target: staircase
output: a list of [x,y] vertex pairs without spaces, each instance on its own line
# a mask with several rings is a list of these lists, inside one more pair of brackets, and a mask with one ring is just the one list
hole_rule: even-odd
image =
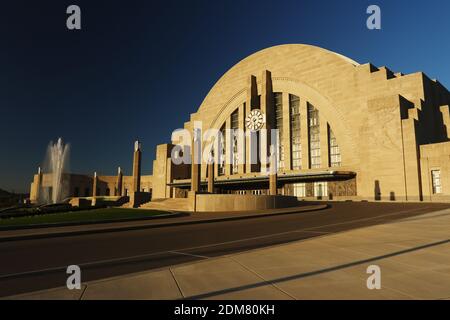
[[165,210],[182,211],[190,211],[192,210],[190,202],[188,198],[169,198],[165,199],[153,199],[149,202],[142,205],[138,208],[147,209]]

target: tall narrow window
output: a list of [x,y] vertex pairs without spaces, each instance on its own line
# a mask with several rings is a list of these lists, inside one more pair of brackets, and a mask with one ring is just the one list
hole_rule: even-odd
[[320,135],[319,114],[318,110],[308,103],[308,118],[309,140],[309,146],[310,168],[321,168],[321,160],[320,139]]
[[431,171],[432,177],[432,182],[433,194],[438,194],[442,193],[441,182],[441,171],[439,170],[433,170]]
[[282,93],[274,93],[275,116],[275,126],[277,130],[278,128],[278,154],[277,158],[278,164],[278,168],[284,168],[284,157],[283,134],[283,112],[282,97]]
[[232,141],[233,150],[232,163],[232,174],[237,174],[238,172],[238,137],[234,130],[237,130],[239,127],[239,116],[238,109],[232,113],[231,116],[231,129],[233,130]]
[[218,175],[225,175],[225,160],[226,140],[225,127],[225,123],[220,130],[219,141],[219,151],[218,158],[219,156],[218,163]]
[[337,140],[330,126],[328,126],[329,148],[329,155],[330,167],[337,167],[341,166],[341,158],[340,149],[337,143]]
[[291,140],[291,148],[292,170],[300,170],[301,168],[302,157],[301,150],[301,143],[300,110],[300,104],[299,97],[291,94],[289,96],[290,122]]

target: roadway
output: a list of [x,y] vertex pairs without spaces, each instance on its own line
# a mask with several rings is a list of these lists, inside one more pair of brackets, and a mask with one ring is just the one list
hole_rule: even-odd
[[449,208],[450,204],[438,204],[343,202],[330,204],[330,208],[320,211],[295,213],[246,219],[184,225],[179,225],[137,230],[118,231],[95,234],[75,235],[60,237],[0,242],[0,297],[56,287],[64,286],[67,278],[66,269],[68,265],[76,264],[80,266],[82,271],[82,282],[89,281],[195,261],[242,251],[291,242],[386,222]]

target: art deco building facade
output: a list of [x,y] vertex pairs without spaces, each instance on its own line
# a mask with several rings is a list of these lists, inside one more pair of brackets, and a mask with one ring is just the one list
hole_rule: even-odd
[[[201,121],[203,131],[212,128],[220,130],[239,128],[248,131],[245,121],[252,110],[259,109],[266,119],[263,127],[279,129],[278,193],[305,198],[414,201],[450,201],[450,143],[449,92],[439,83],[420,72],[407,75],[394,73],[385,67],[376,67],[369,63],[361,65],[346,57],[314,46],[293,44],[273,47],[258,52],[244,59],[223,75],[210,91],[196,113],[192,114],[183,127],[192,131],[195,121]],[[231,160],[230,164],[214,166],[215,192],[266,194],[268,187],[268,176],[259,172],[260,168],[249,163],[249,149],[252,142],[246,137],[246,165],[239,165]],[[153,198],[183,197],[190,186],[190,168],[175,165],[169,160],[175,140],[171,144],[159,145],[153,167]],[[206,191],[207,165],[201,165],[201,187]],[[234,137],[224,134],[225,145],[237,145]],[[235,147],[225,148],[229,158],[233,160]]]
[[[362,65],[339,54],[315,46],[293,44],[272,47],[258,52],[239,62],[218,80],[195,113],[191,114],[184,127],[192,133],[195,122],[201,122],[203,131],[213,128],[224,132],[225,157],[230,160],[228,164],[217,163],[214,168],[214,193],[267,194],[269,186],[269,176],[261,171],[261,165],[250,163],[250,148],[255,142],[249,133],[245,139],[245,164],[236,161],[236,139],[225,129],[240,129],[248,133],[247,118],[255,110],[264,115],[263,129],[279,129],[277,186],[279,194],[292,195],[307,199],[410,201],[450,201],[450,116],[449,112],[450,94],[440,83],[419,72],[407,75],[394,73],[385,67],[376,67],[369,63]],[[170,159],[177,140],[171,143],[158,145],[153,166],[153,175],[144,179],[151,188],[152,199],[187,197],[191,186],[192,167],[188,164],[176,165]],[[199,168],[201,189],[207,191],[207,166],[204,162]],[[106,188],[117,191],[116,177],[105,177]]]

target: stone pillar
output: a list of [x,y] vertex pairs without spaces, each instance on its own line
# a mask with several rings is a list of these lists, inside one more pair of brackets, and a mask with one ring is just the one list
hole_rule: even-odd
[[[238,137],[238,147],[242,150],[238,150],[239,154],[239,158],[238,173],[240,174],[244,174],[245,170],[246,149],[245,144],[246,146],[245,139],[246,141],[245,135]],[[246,108],[246,104],[244,104],[239,107],[239,130],[241,134],[245,133],[246,129],[245,126]]]
[[[256,133],[252,132],[246,128],[245,146],[246,148],[246,158],[245,172],[249,173],[256,170],[257,166],[256,162],[257,158],[257,154],[252,154],[251,150],[257,142],[257,138]],[[248,116],[253,108],[259,108],[258,96],[257,81],[255,76],[251,75],[248,79],[247,90],[247,95],[245,107],[245,115]],[[253,166],[251,162],[255,162]]]
[[271,145],[270,152],[270,159],[269,180],[269,194],[272,195],[277,195],[277,149],[272,146]]
[[92,199],[92,206],[95,206],[96,204],[97,191],[97,187],[98,181],[97,172],[94,172],[93,182]]
[[225,175],[228,176],[232,174],[232,166],[233,146],[233,137],[231,133],[231,118],[229,115],[225,123],[225,171]]
[[35,201],[38,202],[40,201],[40,195],[42,183],[42,174],[41,167],[38,167],[38,170],[35,189]]
[[142,157],[141,149],[141,145],[139,141],[135,141],[134,155],[133,162],[133,188],[132,192],[140,192],[140,188],[141,170],[141,155]]
[[208,193],[214,193],[214,162],[210,161],[208,164]]
[[123,184],[123,174],[121,168],[122,167],[118,167],[117,184],[116,196],[123,196],[123,190],[122,192]]
[[272,195],[277,195],[277,174],[275,173],[269,175],[269,186],[270,184],[269,190],[269,194]]
[[193,132],[194,137],[192,143],[192,149],[191,147],[192,152],[191,157],[192,155],[191,174],[191,191],[196,193],[200,191],[200,184],[201,162],[201,132],[198,128],[194,128]]
[[275,118],[274,101],[272,83],[271,72],[265,69],[262,73],[261,84],[262,82],[261,91],[260,108],[263,115],[265,115],[265,121],[263,129],[266,129],[266,135],[264,138],[264,131],[260,131],[260,142],[261,172],[267,172],[270,168],[267,162],[270,155],[270,147],[272,144],[271,134],[271,130],[275,127]]
[[42,174],[41,169],[39,166],[37,174],[33,175],[33,182],[31,183],[30,196],[30,202],[33,203],[39,203],[40,194],[42,183]]

